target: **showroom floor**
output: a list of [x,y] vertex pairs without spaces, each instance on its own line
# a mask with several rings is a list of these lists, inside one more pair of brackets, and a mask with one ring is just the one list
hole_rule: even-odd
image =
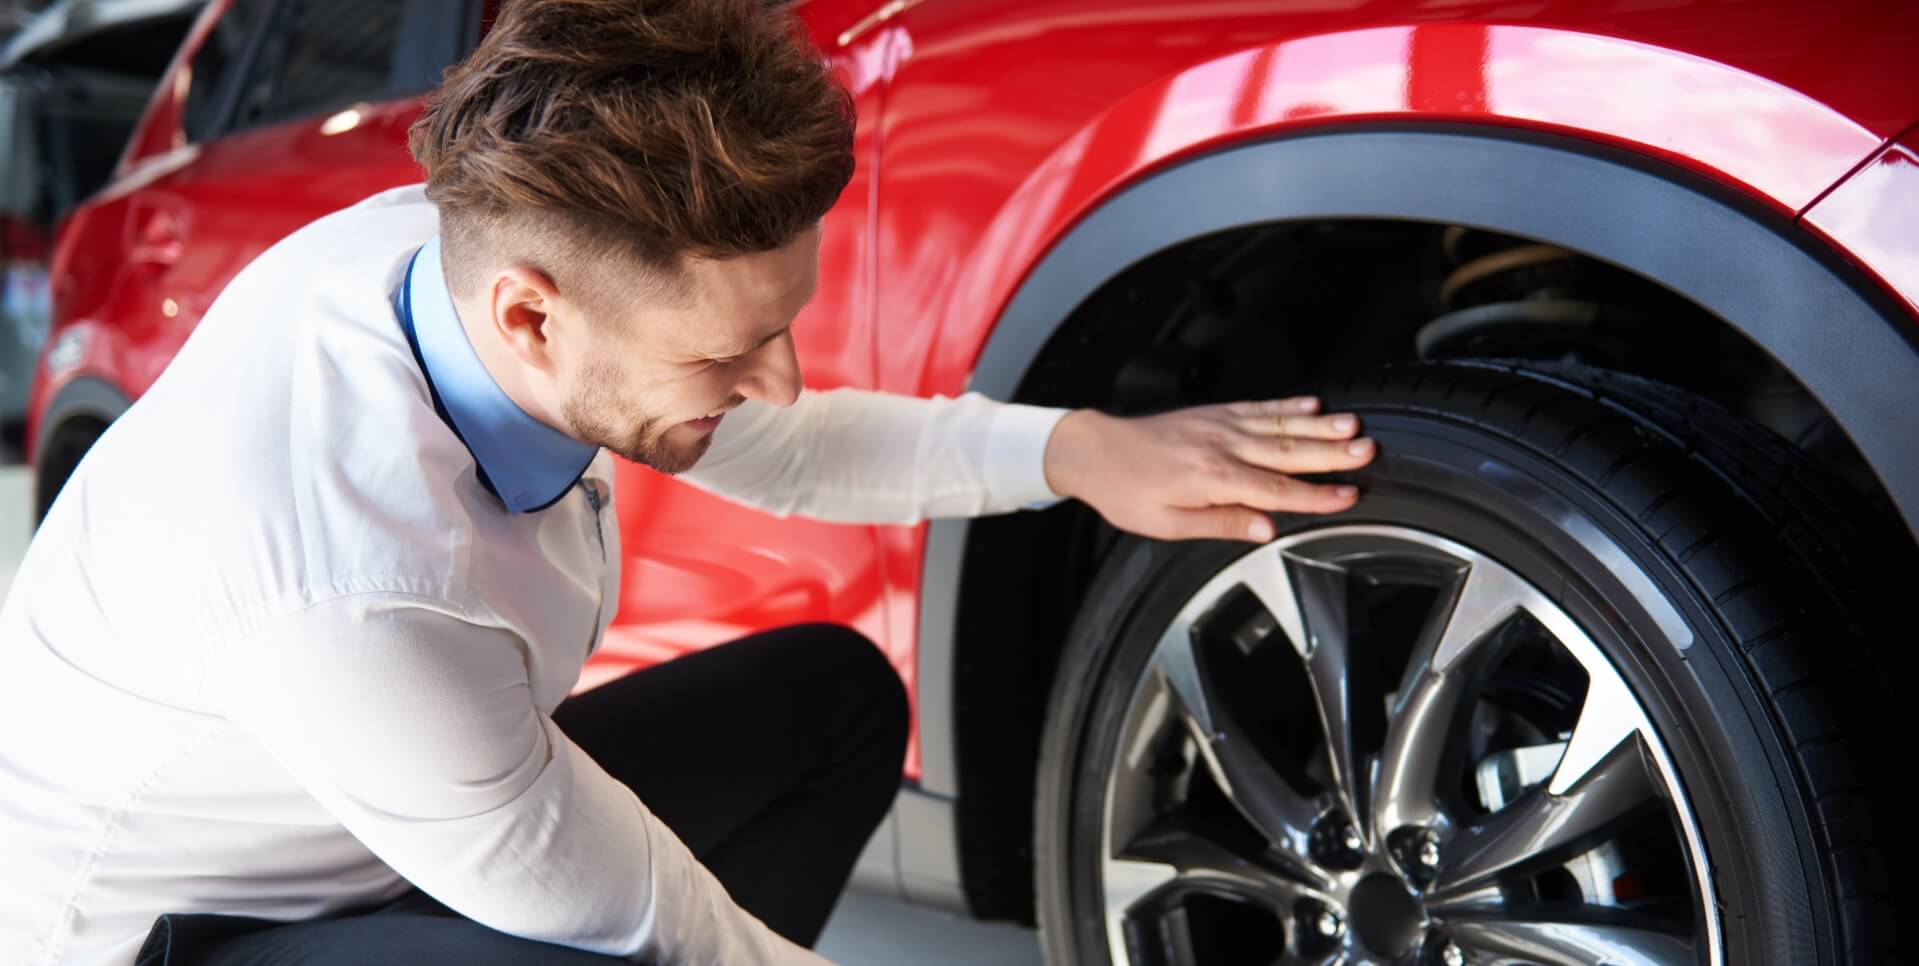
[[[841,966],[877,966],[907,962],[929,966],[954,966],[989,963],[998,966],[1035,966],[1042,962],[1034,931],[1004,924],[981,924],[878,897],[854,893],[843,897],[818,946],[820,952]],[[0,467],[0,595],[5,593],[30,535],[30,491],[25,470],[19,466]]]

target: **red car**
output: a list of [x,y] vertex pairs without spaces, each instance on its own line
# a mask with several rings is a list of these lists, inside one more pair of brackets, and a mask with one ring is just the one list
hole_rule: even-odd
[[[1123,536],[1077,504],[986,520],[865,528],[765,517],[634,466],[620,480],[626,581],[619,616],[585,684],[777,623],[844,621],[880,641],[915,695],[917,732],[897,806],[861,863],[866,884],[985,918],[1037,919],[1053,963],[1888,963],[1904,956],[1901,870],[1915,868],[1901,784],[1915,534],[1919,527],[1919,135],[1919,5],[1867,0],[1629,3],[964,0],[799,0],[791,4],[857,99],[859,171],[825,224],[821,292],[794,329],[809,382],[1135,411],[1309,389],[1362,416],[1382,448],[1355,510],[1330,518],[1281,518],[1277,544],[1159,544]],[[43,508],[94,440],[159,374],[232,274],[294,227],[419,174],[402,143],[419,94],[485,29],[481,0],[225,0],[200,19],[148,109],[110,187],[74,213],[54,252],[54,333],[37,370],[29,438]]]

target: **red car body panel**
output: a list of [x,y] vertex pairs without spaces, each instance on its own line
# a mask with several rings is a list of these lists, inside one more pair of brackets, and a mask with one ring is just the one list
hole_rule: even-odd
[[[1156,169],[1226,143],[1350,124],[1439,124],[1534,131],[1579,139],[1701,176],[1789,218],[1815,204],[1813,224],[1917,308],[1914,144],[1908,140],[1836,186],[1919,117],[1919,79],[1904,67],[1911,40],[1919,35],[1919,5],[1888,2],[1537,3],[1393,2],[1294,4],[1264,0],[894,0],[803,0],[798,11],[856,98],[858,171],[826,222],[820,293],[794,327],[810,386],[868,386],[921,395],[960,393],[1006,302],[1049,245],[1114,191]],[[418,101],[399,101],[241,132],[205,145],[187,145],[180,132],[185,60],[177,60],[129,148],[118,182],[79,211],[62,234],[55,259],[55,343],[76,347],[37,375],[30,434],[61,387],[82,375],[108,381],[132,398],[150,385],[226,281],[256,254],[303,223],[384,188],[420,179],[403,143]],[[924,528],[839,526],[770,517],[725,503],[642,468],[623,466],[619,485],[625,574],[618,618],[583,684],[772,625],[826,619],[856,626],[881,644],[913,692]],[[190,53],[226,4],[217,2],[186,44]],[[1892,196],[1907,216],[1873,215]],[[917,745],[905,771],[918,776]]]
[[1806,212],[1803,221],[1853,256],[1861,266],[1901,299],[1907,311],[1919,317],[1919,128],[1913,128],[1883,150]]

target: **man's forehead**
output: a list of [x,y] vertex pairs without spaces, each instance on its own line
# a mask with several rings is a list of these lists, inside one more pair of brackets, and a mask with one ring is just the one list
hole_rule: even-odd
[[817,231],[784,249],[722,260],[690,259],[682,263],[682,273],[689,283],[689,302],[681,311],[697,322],[690,335],[698,340],[697,350],[713,356],[746,353],[786,328],[812,295],[817,283]]

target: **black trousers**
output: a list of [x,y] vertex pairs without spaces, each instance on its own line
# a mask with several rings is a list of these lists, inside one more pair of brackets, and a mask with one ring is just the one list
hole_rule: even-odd
[[[565,701],[554,713],[555,722],[608,772],[631,787],[721,881],[735,901],[793,942],[812,947],[848,880],[854,860],[897,794],[908,723],[907,702],[899,679],[876,646],[855,631],[835,625],[799,625],[758,634],[627,675]],[[157,921],[138,959],[139,966],[317,966],[323,964],[394,966],[611,963],[610,957],[507,935],[461,917],[416,890],[385,906],[294,924],[219,915],[167,915]]]

